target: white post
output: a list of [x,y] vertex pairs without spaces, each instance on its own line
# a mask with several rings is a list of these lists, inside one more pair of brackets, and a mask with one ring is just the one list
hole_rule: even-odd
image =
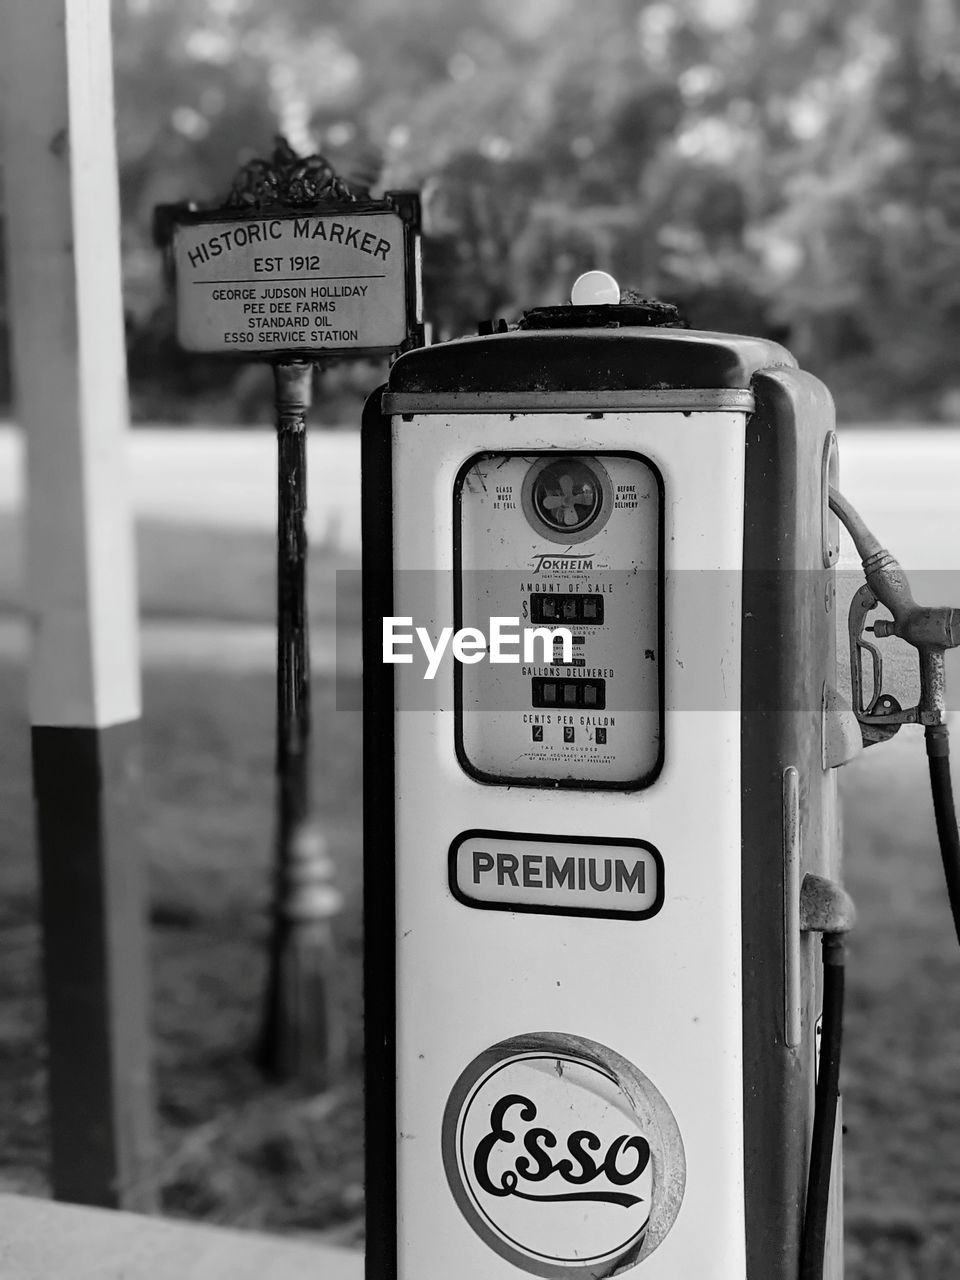
[[127,496],[125,441],[127,418],[109,3],[105,0],[4,0],[0,6],[0,71],[2,75],[7,256],[16,413],[25,435],[27,468],[27,602],[31,631],[29,690],[42,895],[49,1038],[54,1193],[60,1198],[89,1203],[148,1207],[149,1098],[143,908],[133,797],[140,702],[134,546]]

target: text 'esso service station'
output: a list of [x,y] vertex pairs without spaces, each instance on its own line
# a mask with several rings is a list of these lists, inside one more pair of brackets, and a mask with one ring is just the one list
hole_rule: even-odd
[[[518,325],[405,353],[367,405],[363,427],[365,854],[367,1053],[368,1280],[512,1280],[520,1274],[589,1280],[633,1271],[639,1280],[791,1280],[842,1276],[837,1083],[842,940],[853,913],[841,886],[836,767],[907,719],[937,726],[942,718],[942,653],[960,616],[943,609],[926,651],[928,711],[857,689],[852,710],[837,693],[835,564],[839,554],[836,438],[831,395],[777,343],[686,328],[673,307],[627,296],[604,273],[589,273],[575,285],[572,305],[528,311]],[[416,629],[429,647],[452,635],[454,657],[427,676]],[[859,661],[865,614],[889,599],[865,586],[852,651]],[[508,620],[518,628],[495,662],[490,640]]]

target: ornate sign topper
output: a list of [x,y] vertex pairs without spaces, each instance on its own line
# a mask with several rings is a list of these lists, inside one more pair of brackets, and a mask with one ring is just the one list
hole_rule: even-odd
[[228,354],[250,359],[385,354],[422,342],[419,248],[419,198],[415,193],[393,192],[378,201],[339,178],[322,155],[301,158],[280,138],[271,161],[253,160],[241,170],[226,201],[218,207],[160,206],[156,216],[156,237],[167,248],[176,288],[178,341],[185,351]]
[[505,1040],[475,1058],[456,1082],[445,1109],[442,1136],[443,1162],[451,1192],[470,1226],[496,1253],[528,1272],[541,1277],[597,1280],[636,1265],[651,1253],[669,1232],[680,1208],[685,1184],[685,1156],[677,1122],[658,1089],[634,1066],[605,1046],[582,1038],[554,1033],[538,1033]]

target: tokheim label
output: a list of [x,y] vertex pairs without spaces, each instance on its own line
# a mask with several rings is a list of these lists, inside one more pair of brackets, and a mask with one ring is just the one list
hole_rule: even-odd
[[685,1179],[685,1162],[679,1128],[663,1097],[639,1070],[611,1050],[583,1038],[541,1032],[503,1042],[476,1058],[458,1080],[447,1103],[443,1125],[443,1156],[449,1187],[468,1222],[489,1246],[512,1263],[538,1276],[605,1277],[642,1261],[667,1234],[679,1210]]

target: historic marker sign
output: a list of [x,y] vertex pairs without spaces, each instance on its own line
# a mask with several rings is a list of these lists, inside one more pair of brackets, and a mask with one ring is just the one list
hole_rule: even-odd
[[175,291],[178,343],[184,351],[273,364],[277,429],[277,606],[276,835],[274,880],[284,890],[274,901],[265,1015],[256,1058],[261,1068],[275,1078],[297,1081],[313,1090],[328,1088],[340,1070],[336,1010],[330,1003],[328,932],[335,894],[311,892],[329,879],[323,840],[317,833],[310,791],[310,656],[307,636],[306,435],[314,366],[348,358],[393,355],[424,342],[420,272],[421,201],[416,191],[392,191],[374,199],[366,185],[340,178],[322,154],[301,157],[279,136],[271,156],[245,162],[222,203],[199,205],[194,201],[157,205],[154,210],[154,240],[164,253],[165,274]]
[[179,344],[190,352],[229,353],[255,359],[279,353],[321,354],[334,351],[391,351],[403,346],[409,334],[407,226],[398,212],[346,210],[333,213],[284,213],[179,223],[174,230],[173,252],[177,284],[177,327]]

